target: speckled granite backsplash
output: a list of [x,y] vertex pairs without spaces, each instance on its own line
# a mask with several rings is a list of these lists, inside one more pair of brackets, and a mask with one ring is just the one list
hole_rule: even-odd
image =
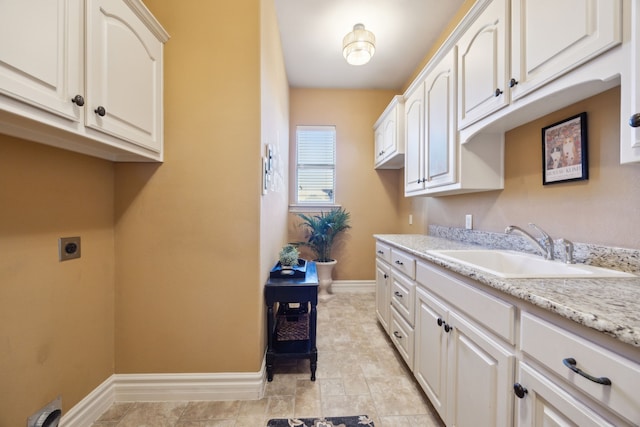
[[[530,245],[527,239],[519,235],[499,233],[448,227],[436,225],[429,225],[429,235],[470,244],[474,244],[497,249],[513,250],[534,253],[539,253],[534,247]],[[633,273],[640,274],[640,250],[601,246],[585,243],[574,242],[574,259],[576,263],[581,263]],[[555,255],[557,259],[564,259],[561,244],[555,244]]]

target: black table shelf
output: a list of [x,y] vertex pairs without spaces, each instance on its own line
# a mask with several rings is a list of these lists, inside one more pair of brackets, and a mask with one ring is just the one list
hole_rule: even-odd
[[270,277],[265,286],[265,301],[267,308],[267,335],[268,343],[266,359],[266,365],[268,381],[272,381],[274,362],[280,359],[310,359],[311,378],[314,382],[317,365],[316,331],[317,315],[317,301],[318,281],[316,267],[314,262],[307,262],[305,277],[276,278]]

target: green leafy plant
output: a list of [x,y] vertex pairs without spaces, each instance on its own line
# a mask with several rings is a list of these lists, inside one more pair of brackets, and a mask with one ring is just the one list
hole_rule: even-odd
[[331,257],[331,252],[336,236],[350,228],[350,214],[341,207],[331,209],[330,211],[322,212],[318,215],[311,216],[303,214],[297,214],[303,221],[300,226],[305,227],[308,234],[307,242],[299,242],[296,244],[308,247],[317,255],[316,261],[323,262],[329,262],[334,260]]
[[289,266],[294,267],[298,265],[299,253],[298,249],[293,245],[289,244],[284,246],[279,253],[279,260],[282,266]]

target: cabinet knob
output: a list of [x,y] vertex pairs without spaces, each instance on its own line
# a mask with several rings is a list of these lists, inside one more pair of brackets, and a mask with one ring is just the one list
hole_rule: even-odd
[[448,333],[453,329],[449,324],[446,323],[445,322],[443,327],[445,332]]
[[106,111],[104,107],[102,106],[98,106],[94,111],[95,113],[101,117],[103,117],[106,115]]
[[437,322],[438,326],[442,326],[444,323],[443,319],[439,317],[437,320]]
[[83,96],[79,95],[77,95],[71,99],[72,102],[81,107],[83,106],[85,102]]
[[498,88],[495,91],[495,97],[499,97],[502,93],[503,95],[503,91]]
[[571,370],[577,374],[591,381],[599,384],[604,385],[610,386],[612,384],[610,379],[606,377],[596,377],[589,374],[583,371],[577,367],[577,361],[573,358],[565,358],[562,363]]
[[509,83],[509,87],[512,88],[518,84],[519,83],[516,79],[512,78],[511,78]]
[[389,277],[385,272],[383,276],[386,280],[388,277]]
[[640,127],[640,113],[635,113],[637,114],[632,115],[629,120],[629,124],[630,126],[635,128]]
[[528,390],[519,383],[515,383],[513,387],[514,388],[514,392],[517,397],[521,399],[525,397],[525,396],[528,392]]

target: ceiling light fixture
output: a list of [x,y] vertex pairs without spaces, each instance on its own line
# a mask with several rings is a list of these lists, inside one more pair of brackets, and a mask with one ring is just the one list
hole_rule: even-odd
[[359,23],[359,24],[354,25],[353,30],[344,37],[343,42],[343,56],[350,65],[363,65],[369,62],[375,52],[375,37],[373,33],[365,29],[364,25]]

